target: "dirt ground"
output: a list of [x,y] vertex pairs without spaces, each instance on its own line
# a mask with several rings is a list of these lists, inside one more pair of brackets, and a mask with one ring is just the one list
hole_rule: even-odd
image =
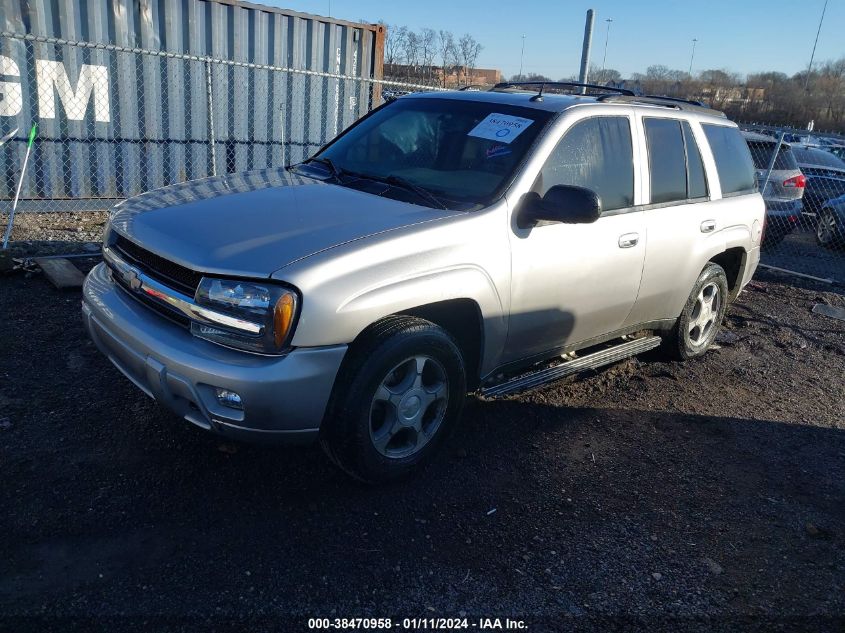
[[824,286],[797,286],[794,279],[761,274],[730,310],[717,348],[698,361],[673,364],[648,355],[510,400],[486,401],[470,396],[464,421],[441,454],[413,479],[384,488],[361,487],[334,470],[316,447],[292,449],[230,444],[172,417],[128,382],[93,346],[81,327],[79,291],[56,291],[40,275],[0,277],[0,506],[0,630],[307,630],[307,617],[467,617],[471,626],[479,617],[524,618],[530,630],[844,630],[845,606],[845,323],[810,312],[816,302],[845,307],[845,298]]

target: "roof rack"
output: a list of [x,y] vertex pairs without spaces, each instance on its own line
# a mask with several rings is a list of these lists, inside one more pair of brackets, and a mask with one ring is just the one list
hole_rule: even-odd
[[543,101],[543,93],[546,86],[576,88],[599,90],[612,93],[619,96],[633,96],[635,93],[630,90],[592,84],[571,82],[539,81],[528,81],[526,82],[504,82],[498,83],[491,88],[490,91],[503,91],[509,88],[523,88],[531,86],[539,86],[539,90],[538,94],[531,98],[532,101]]
[[618,102],[654,105],[666,107],[684,111],[700,112],[716,116],[726,117],[725,113],[713,109],[699,101],[690,100],[674,97],[647,95],[638,96],[632,95],[607,94],[597,97],[597,100],[603,102]]

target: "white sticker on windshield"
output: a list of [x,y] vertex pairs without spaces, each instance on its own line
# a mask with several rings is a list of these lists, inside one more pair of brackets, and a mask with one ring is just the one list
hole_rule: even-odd
[[530,119],[496,113],[492,113],[468,133],[469,136],[492,140],[508,144],[517,137],[535,121]]

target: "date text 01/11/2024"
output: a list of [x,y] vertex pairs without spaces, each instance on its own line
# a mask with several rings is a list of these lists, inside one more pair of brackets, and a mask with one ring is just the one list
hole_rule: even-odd
[[427,618],[405,618],[395,621],[390,618],[309,618],[308,623],[308,628],[314,630],[324,629],[359,630],[389,630],[393,629],[410,630],[459,630],[463,629],[492,630],[524,630],[528,628],[524,620],[507,618],[494,618],[484,617],[473,620],[464,617],[458,618],[442,618],[431,617]]

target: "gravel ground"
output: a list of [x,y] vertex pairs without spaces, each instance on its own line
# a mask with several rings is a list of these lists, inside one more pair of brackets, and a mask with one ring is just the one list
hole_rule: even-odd
[[[75,212],[16,213],[10,239],[18,249],[31,251],[34,244],[41,246],[40,242],[50,242],[58,246],[63,242],[78,242],[101,241],[103,228],[108,218],[108,211],[81,211]],[[8,222],[8,213],[0,213],[0,224],[4,232]],[[44,249],[38,249],[40,254]],[[48,243],[42,245],[48,247]]]
[[470,397],[464,421],[442,453],[412,480],[380,489],[357,485],[333,469],[317,448],[286,449],[224,443],[169,415],[123,378],[87,340],[79,317],[79,293],[55,291],[42,277],[15,275],[0,279],[0,305],[4,316],[0,360],[0,630],[305,630],[308,617],[390,616],[394,618],[448,616],[525,618],[530,630],[844,630],[845,611],[845,322],[810,313],[815,302],[845,306],[845,298],[822,286],[795,287],[787,277],[761,276],[730,309],[718,348],[696,362],[670,363],[646,356],[520,397],[493,402]]
[[820,247],[816,241],[815,232],[815,225],[807,224],[800,227],[784,238],[783,242],[775,246],[765,249],[763,253],[763,262],[770,265],[836,281],[841,285],[845,285],[845,249],[831,249]]

